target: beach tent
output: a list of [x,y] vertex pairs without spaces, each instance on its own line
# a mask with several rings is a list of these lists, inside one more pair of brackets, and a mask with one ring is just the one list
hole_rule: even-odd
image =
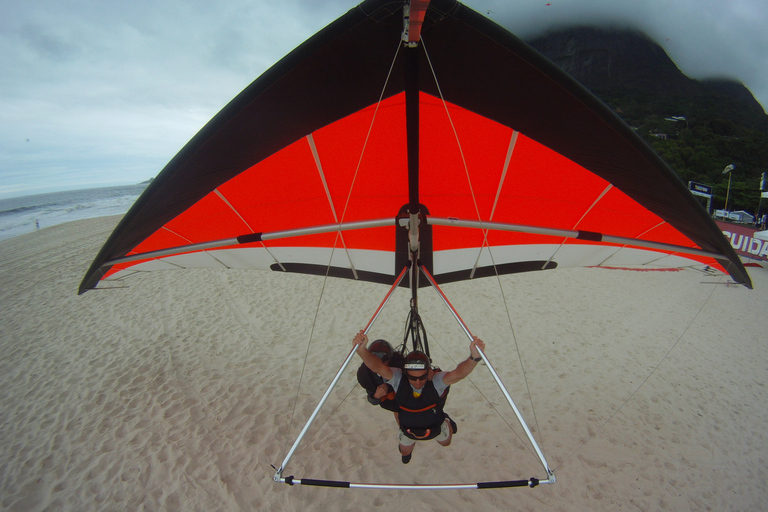
[[730,213],[730,220],[740,223],[746,223],[753,224],[755,220],[754,216],[743,210],[738,210],[740,211],[735,211]]
[[750,279],[731,245],[699,203],[662,159],[605,105],[548,60],[501,27],[454,0],[412,1],[367,0],[350,10],[283,58],[224,107],[165,167],[116,227],[82,280],[80,293],[139,272],[196,267],[244,268],[316,274],[396,285],[401,282],[416,293],[417,287],[509,273],[547,270],[570,266],[606,266],[654,269],[672,267],[727,272],[736,282],[751,287]]

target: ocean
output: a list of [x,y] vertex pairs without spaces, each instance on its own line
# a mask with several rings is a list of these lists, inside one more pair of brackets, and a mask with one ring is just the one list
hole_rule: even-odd
[[0,199],[0,240],[4,240],[50,226],[82,219],[123,214],[127,212],[148,184],[86,189],[4,199]]

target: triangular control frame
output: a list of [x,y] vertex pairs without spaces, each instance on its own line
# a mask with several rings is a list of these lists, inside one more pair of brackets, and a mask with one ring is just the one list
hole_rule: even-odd
[[[483,361],[508,402],[534,449],[546,473],[546,478],[532,478],[520,480],[492,481],[460,484],[397,484],[375,483],[358,483],[346,481],[324,480],[283,476],[286,467],[307,432],[356,353],[356,346],[349,353],[316,407],[291,447],[273,478],[276,483],[294,484],[327,487],[380,489],[480,489],[514,487],[534,487],[540,484],[552,484],[556,481],[554,473],[550,468],[543,453],[511,396],[484,352],[479,350]],[[426,268],[418,263],[404,267],[363,331],[368,332],[397,287],[410,269],[412,283],[416,282],[415,276],[419,269],[435,289],[444,303],[449,309],[470,340],[474,338],[470,331]]]

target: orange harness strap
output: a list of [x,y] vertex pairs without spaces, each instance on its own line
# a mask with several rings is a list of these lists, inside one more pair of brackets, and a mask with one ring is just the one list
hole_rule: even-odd
[[406,432],[411,435],[415,438],[419,439],[423,439],[429,437],[431,433],[431,429],[426,429],[424,435],[420,436],[417,435],[412,432],[411,429],[406,429]]
[[422,409],[416,410],[400,407],[402,411],[410,412],[414,413],[423,412],[436,407],[437,404],[433,404],[429,406]]

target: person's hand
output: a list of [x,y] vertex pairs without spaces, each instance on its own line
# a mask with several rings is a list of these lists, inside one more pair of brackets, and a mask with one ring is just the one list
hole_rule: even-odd
[[361,330],[355,336],[353,340],[353,344],[357,347],[361,346],[361,345],[365,347],[368,343],[368,338],[366,334]]
[[485,343],[480,339],[476,336],[474,336],[470,344],[470,351],[473,358],[481,357],[479,350],[485,351]]
[[386,395],[388,394],[388,385],[386,384],[382,384],[377,387],[375,392],[373,396],[376,399],[380,399]]

